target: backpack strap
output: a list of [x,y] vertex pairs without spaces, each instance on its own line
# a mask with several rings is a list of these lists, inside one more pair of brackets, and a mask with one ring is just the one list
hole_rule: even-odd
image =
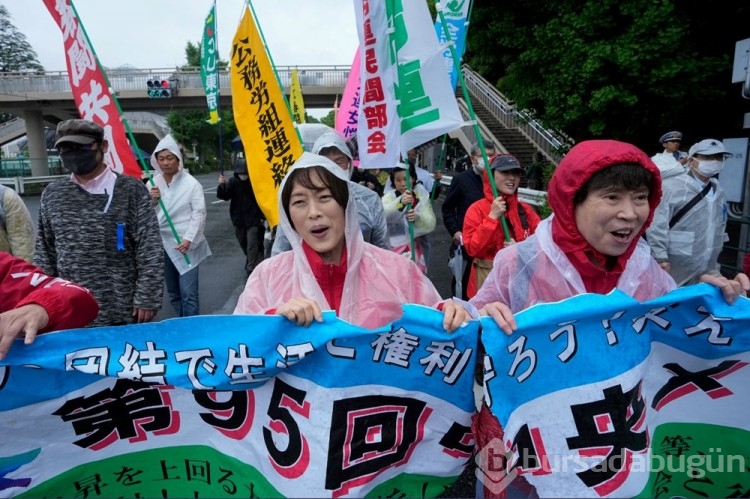
[[674,215],[669,222],[669,228],[671,229],[699,202],[704,198],[713,187],[713,183],[709,181],[707,185],[694,197],[686,204],[676,213]]

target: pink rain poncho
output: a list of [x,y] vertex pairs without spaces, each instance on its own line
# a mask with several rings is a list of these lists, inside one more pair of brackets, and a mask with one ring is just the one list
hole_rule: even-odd
[[[431,282],[412,261],[394,253],[365,243],[359,228],[356,202],[350,190],[345,216],[346,273],[338,317],[356,325],[368,328],[380,327],[400,318],[402,314],[401,305],[407,303],[419,304],[432,307],[440,302],[441,298]],[[292,172],[298,169],[321,165],[343,181],[347,181],[346,173],[328,158],[309,153],[304,153],[292,167],[279,188],[279,211],[280,225],[292,246],[292,251],[284,252],[259,264],[249,278],[235,309],[234,314],[261,314],[278,308],[293,297],[304,297],[315,300],[324,311],[331,309],[320,286],[313,273],[302,246],[302,238],[293,228],[281,204],[281,193]]]

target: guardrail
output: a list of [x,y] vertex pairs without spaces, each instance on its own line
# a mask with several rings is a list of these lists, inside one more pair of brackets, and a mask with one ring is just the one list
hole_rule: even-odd
[[41,184],[47,184],[56,181],[56,180],[69,177],[69,174],[65,174],[61,175],[40,176],[34,177],[24,177],[20,176],[14,177],[8,177],[0,178],[0,184],[6,185],[12,187],[18,194],[26,194],[26,185]]
[[526,112],[515,108],[511,101],[505,98],[497,89],[478,74],[465,65],[462,69],[467,88],[472,97],[480,102],[504,125],[508,128],[517,128],[525,135],[556,164],[561,158],[561,150],[565,144]]
[[[546,191],[541,191],[525,188],[519,188],[518,190],[519,200],[535,206],[540,206],[546,203],[547,193]],[[453,175],[443,175],[440,181],[441,185],[448,186],[451,184]]]
[[[116,91],[146,91],[148,80],[156,78],[165,79],[172,77],[176,79],[177,96],[180,88],[193,89],[202,89],[203,87],[199,69],[161,68],[152,69],[108,70],[107,74],[111,87]],[[0,93],[23,93],[34,92],[38,93],[71,92],[71,88],[66,71],[37,74],[33,73],[4,73],[0,75]],[[348,78],[350,70],[350,66],[277,66],[277,70],[282,86],[290,87],[292,70],[297,69],[302,87],[344,87]],[[219,72],[220,89],[230,89],[229,71],[224,69]]]

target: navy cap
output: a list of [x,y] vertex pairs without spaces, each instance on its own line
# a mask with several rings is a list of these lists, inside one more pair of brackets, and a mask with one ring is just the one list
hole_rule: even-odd
[[678,131],[671,131],[662,135],[660,139],[659,138],[659,143],[662,143],[670,141],[676,141],[681,142],[682,138],[682,133]]
[[519,171],[524,172],[525,170],[521,165],[519,161],[513,155],[507,154],[501,154],[495,156],[491,161],[490,166],[491,170],[504,172],[507,171]]

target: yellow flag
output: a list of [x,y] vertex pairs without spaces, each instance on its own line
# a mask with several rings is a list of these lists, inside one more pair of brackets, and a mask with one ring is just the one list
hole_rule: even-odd
[[249,174],[257,201],[270,225],[275,227],[278,223],[277,189],[288,170],[295,160],[301,156],[303,150],[282,91],[278,83],[268,55],[265,51],[260,35],[249,8],[246,6],[242,19],[233,40],[230,66],[231,70],[231,85],[234,119],[246,153]]
[[305,109],[304,104],[298,72],[296,68],[292,70],[290,90],[290,102],[294,121],[297,123],[305,123]]

